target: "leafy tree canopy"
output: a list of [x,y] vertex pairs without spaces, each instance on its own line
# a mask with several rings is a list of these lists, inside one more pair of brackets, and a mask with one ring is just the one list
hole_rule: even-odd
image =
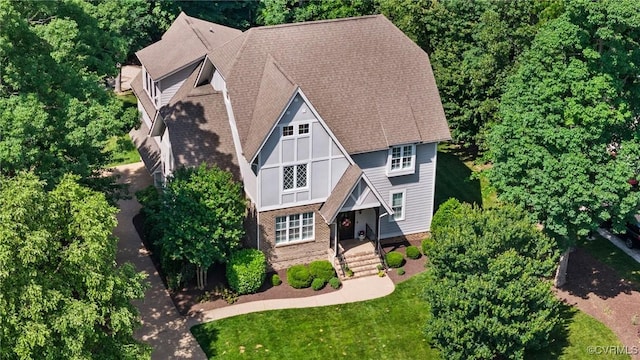
[[566,1],[566,11],[557,19],[550,21],[541,28],[530,48],[521,58],[516,72],[510,79],[500,107],[501,123],[495,126],[489,138],[493,168],[490,174],[493,185],[499,190],[501,198],[522,205],[532,212],[550,234],[559,239],[574,239],[576,235],[585,235],[604,221],[611,220],[619,226],[639,208],[640,192],[632,190],[627,180],[638,176],[640,157],[640,135],[638,128],[640,97],[639,65],[640,61],[640,4],[635,1]]
[[450,199],[447,203],[446,216],[433,231],[433,245],[426,251],[430,264],[428,272],[429,280],[425,287],[426,298],[431,307],[431,315],[425,328],[426,333],[447,359],[487,359],[498,358],[523,359],[525,351],[546,348],[552,332],[560,321],[558,303],[550,289],[550,282],[543,279],[551,276],[555,268],[558,254],[555,241],[544,235],[534,227],[526,212],[521,209],[510,206],[481,210]]
[[261,9],[257,18],[257,22],[264,25],[272,25],[295,22],[330,19],[367,15],[378,13],[378,1],[368,0],[267,0],[263,0]]
[[101,84],[101,78],[96,71],[105,71],[111,38],[102,36],[94,18],[88,15],[79,2],[14,2],[2,1],[0,5],[0,173],[11,176],[23,170],[32,170],[50,186],[57,184],[65,173],[77,174],[84,180],[92,178],[94,186],[98,181],[98,172],[109,160],[109,154],[102,152],[107,139],[132,127],[136,120],[136,109],[125,111],[121,103],[107,92]]
[[133,328],[138,324],[137,311],[129,301],[143,296],[143,274],[137,273],[130,264],[115,266],[117,239],[111,234],[116,222],[116,210],[107,203],[104,195],[77,184],[77,177],[65,176],[52,191],[45,191],[43,182],[31,173],[20,173],[12,179],[0,178],[0,351],[3,359],[103,358],[122,359],[150,358],[148,349],[133,339]]

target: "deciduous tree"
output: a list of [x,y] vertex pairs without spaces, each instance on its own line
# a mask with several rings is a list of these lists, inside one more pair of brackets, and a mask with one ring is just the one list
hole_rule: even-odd
[[143,274],[137,273],[130,264],[115,265],[117,239],[111,234],[116,222],[116,209],[107,203],[105,196],[78,184],[77,177],[65,176],[52,191],[44,191],[44,184],[31,173],[21,173],[11,179],[0,177],[0,353],[3,359],[105,358],[131,359],[149,358],[149,349],[133,339],[133,328],[138,325],[138,314],[130,300],[143,297]]

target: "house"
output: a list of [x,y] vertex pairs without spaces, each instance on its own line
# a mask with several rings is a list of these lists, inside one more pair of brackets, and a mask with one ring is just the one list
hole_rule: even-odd
[[190,17],[181,13],[160,41],[136,53],[142,65],[142,72],[132,83],[141,115],[141,126],[131,134],[149,171],[159,184],[179,166],[194,166],[204,162],[216,165],[231,172],[241,181],[250,204],[246,223],[247,245],[263,250],[275,269],[316,259],[335,258],[344,263],[344,244],[365,234],[376,250],[381,240],[392,238],[419,238],[429,231],[433,212],[437,150],[437,143],[451,138],[427,54],[382,15],[251,28],[244,32]]

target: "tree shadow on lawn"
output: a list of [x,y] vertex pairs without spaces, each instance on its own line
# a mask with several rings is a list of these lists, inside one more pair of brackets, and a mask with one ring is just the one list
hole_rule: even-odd
[[474,203],[480,206],[483,204],[480,180],[476,178],[472,178],[472,171],[464,163],[458,155],[449,151],[438,151],[436,169],[435,202],[434,213],[441,204],[451,198],[456,198],[461,202]]
[[[193,335],[200,346],[207,356],[209,358],[217,356],[218,354],[215,344],[217,343],[218,339],[219,330],[212,326],[193,326],[190,330]],[[208,340],[208,343],[205,341]]]

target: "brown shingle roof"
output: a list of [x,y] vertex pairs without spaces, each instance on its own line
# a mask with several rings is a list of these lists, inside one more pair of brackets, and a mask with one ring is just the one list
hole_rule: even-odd
[[[219,48],[209,53],[209,57],[225,78],[230,95],[245,157],[251,161],[276,121],[280,112],[268,111],[262,114],[259,100],[264,86],[263,81],[276,75],[266,75],[275,66],[288,81],[299,86],[344,147],[351,154],[381,150],[393,145],[418,142],[433,142],[451,139],[431,67],[428,55],[383,16],[371,16],[253,28]],[[272,80],[281,86],[266,85],[274,91],[282,92],[268,96],[280,99],[289,96],[290,87],[282,86],[284,80]]]
[[131,130],[129,134],[133,142],[137,148],[144,163],[150,174],[153,173],[160,164],[160,150],[156,142],[148,136],[149,130],[145,123],[141,122],[140,128]]
[[327,199],[319,210],[319,212],[327,224],[331,224],[339,212],[348,197],[361,178],[362,172],[361,168],[354,164],[347,168]]
[[154,121],[157,114],[157,110],[143,88],[142,79],[142,72],[139,72],[137,76],[132,80],[131,84],[131,88],[134,93],[152,122]]
[[230,171],[236,180],[240,179],[240,173],[231,131],[222,92],[216,92],[209,83],[197,87],[193,87],[201,66],[198,66],[183,84],[169,104],[162,108],[161,115],[168,129],[174,158],[178,166],[197,166],[202,163],[213,164],[224,170]]
[[137,52],[136,55],[152,78],[157,81],[186,66],[204,57],[206,53],[220,46],[241,34],[240,30],[235,29],[187,16],[184,12],[180,14],[165,33],[161,40]]

